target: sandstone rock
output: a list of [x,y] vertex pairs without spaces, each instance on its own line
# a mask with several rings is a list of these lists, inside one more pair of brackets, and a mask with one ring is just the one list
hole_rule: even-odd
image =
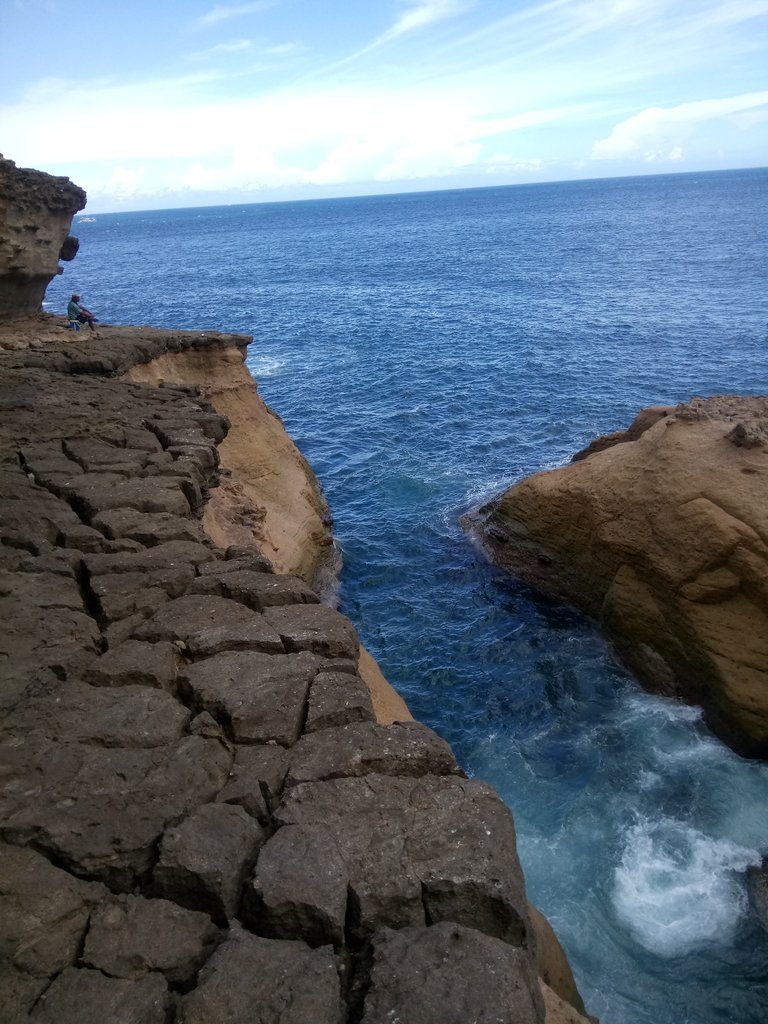
[[182,908],[166,900],[126,895],[112,897],[100,905],[92,914],[81,962],[112,977],[136,980],[152,972],[160,972],[171,985],[188,985],[208,957],[220,934],[208,915]]
[[384,930],[373,937],[373,962],[370,991],[366,994],[362,1024],[391,1024],[395,1020],[425,1024],[544,1024],[544,1005],[531,971],[530,959],[525,951],[471,929],[445,921],[429,928],[406,928],[398,931]]
[[539,977],[558,997],[567,1003],[581,1014],[585,1012],[583,1002],[575,982],[571,968],[564,951],[549,921],[535,906],[529,903],[529,914],[536,936],[537,962],[536,966]]
[[348,724],[352,722],[374,721],[375,719],[370,691],[362,678],[355,673],[326,671],[318,674],[311,685],[305,730],[307,733]]
[[529,478],[464,521],[478,523],[493,557],[514,574],[551,595],[573,602],[600,620],[626,662],[647,686],[703,705],[709,725],[740,753],[768,756],[768,522],[766,446],[738,446],[728,441],[735,422],[759,435],[768,419],[768,398],[719,397],[693,400],[672,410],[632,441],[616,444],[573,465]]
[[342,1024],[347,1016],[340,997],[338,973],[332,951],[326,948],[310,949],[304,942],[281,942],[255,937],[234,925],[227,939],[202,970],[197,988],[183,999],[180,1014],[180,1024],[273,1024]]
[[165,1024],[170,1004],[170,997],[166,983],[160,974],[149,974],[136,981],[106,977],[101,971],[68,967],[56,979],[51,986],[42,996],[30,1015],[30,1020],[40,1024],[103,1024],[108,1021],[112,1024]]
[[382,726],[372,722],[358,722],[304,735],[291,750],[286,786],[290,787],[305,782],[373,774],[399,776],[412,776],[461,774],[454,756],[448,744],[427,727],[417,722],[400,723],[389,726]]
[[13,161],[0,158],[0,193],[4,197],[0,212],[0,321],[16,320],[39,311],[45,291],[51,279],[59,272],[58,258],[72,259],[73,245],[65,245],[74,214],[85,206],[86,198],[85,192],[65,177],[55,177],[36,170],[17,168]]
[[204,911],[223,923],[237,912],[244,879],[256,859],[257,848],[264,840],[264,830],[241,807],[227,803],[212,803],[201,806],[179,825],[166,831],[161,842],[159,859],[153,873],[152,890],[153,894],[172,900],[181,906]]

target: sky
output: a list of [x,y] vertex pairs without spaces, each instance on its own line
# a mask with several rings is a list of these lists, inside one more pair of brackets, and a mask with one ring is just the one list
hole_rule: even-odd
[[0,152],[20,165],[67,176],[89,192],[88,212],[152,209],[761,166],[768,165],[768,0],[242,0],[137,0],[125,5],[96,0],[0,0]]

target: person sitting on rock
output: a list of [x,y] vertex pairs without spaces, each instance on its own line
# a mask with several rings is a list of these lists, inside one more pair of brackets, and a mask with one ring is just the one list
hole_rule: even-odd
[[95,316],[86,308],[80,304],[81,295],[73,293],[67,307],[67,315],[69,322],[71,328],[76,324],[87,323],[91,330],[95,331],[94,324],[97,320]]

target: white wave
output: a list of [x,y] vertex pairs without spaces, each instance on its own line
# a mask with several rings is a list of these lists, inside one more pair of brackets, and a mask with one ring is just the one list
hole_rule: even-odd
[[257,380],[261,377],[277,376],[286,364],[286,360],[268,356],[257,356],[255,357],[249,357],[247,365],[252,374]]
[[741,875],[750,864],[760,864],[759,853],[724,839],[713,838],[672,817],[657,820],[641,819],[628,830],[621,862],[615,870],[612,900],[616,913],[638,942],[651,952],[666,958],[682,956],[706,945],[730,943],[747,906],[747,896]]

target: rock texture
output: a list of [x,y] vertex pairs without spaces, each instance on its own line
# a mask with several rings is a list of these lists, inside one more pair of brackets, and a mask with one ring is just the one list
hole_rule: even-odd
[[37,171],[17,168],[15,163],[0,156],[0,322],[23,318],[39,312],[45,291],[51,279],[59,272],[59,259],[71,260],[77,252],[77,240],[68,235],[73,215],[85,206],[86,198],[85,192],[65,177],[56,177]]
[[0,608],[4,623],[0,652],[0,759],[0,1020],[67,1024],[209,1022],[290,1024],[433,1019],[449,991],[450,1009],[439,1020],[543,1022],[547,1011],[537,975],[559,984],[539,954],[519,865],[511,815],[489,786],[464,778],[448,746],[426,727],[411,722],[383,725],[361,674],[359,641],[350,621],[326,606],[299,576],[277,575],[263,551],[248,545],[218,546],[205,531],[205,510],[222,479],[221,455],[231,424],[194,387],[130,381],[134,366],[241,352],[243,338],[103,328],[101,341],[68,337],[51,318],[0,334]]
[[479,533],[493,558],[523,580],[553,596],[570,601],[599,619],[625,661],[649,687],[702,705],[711,728],[742,754],[768,757],[768,397],[720,396],[692,401],[673,408],[645,410],[625,434],[614,434],[591,445],[574,465],[530,477],[464,520]]

